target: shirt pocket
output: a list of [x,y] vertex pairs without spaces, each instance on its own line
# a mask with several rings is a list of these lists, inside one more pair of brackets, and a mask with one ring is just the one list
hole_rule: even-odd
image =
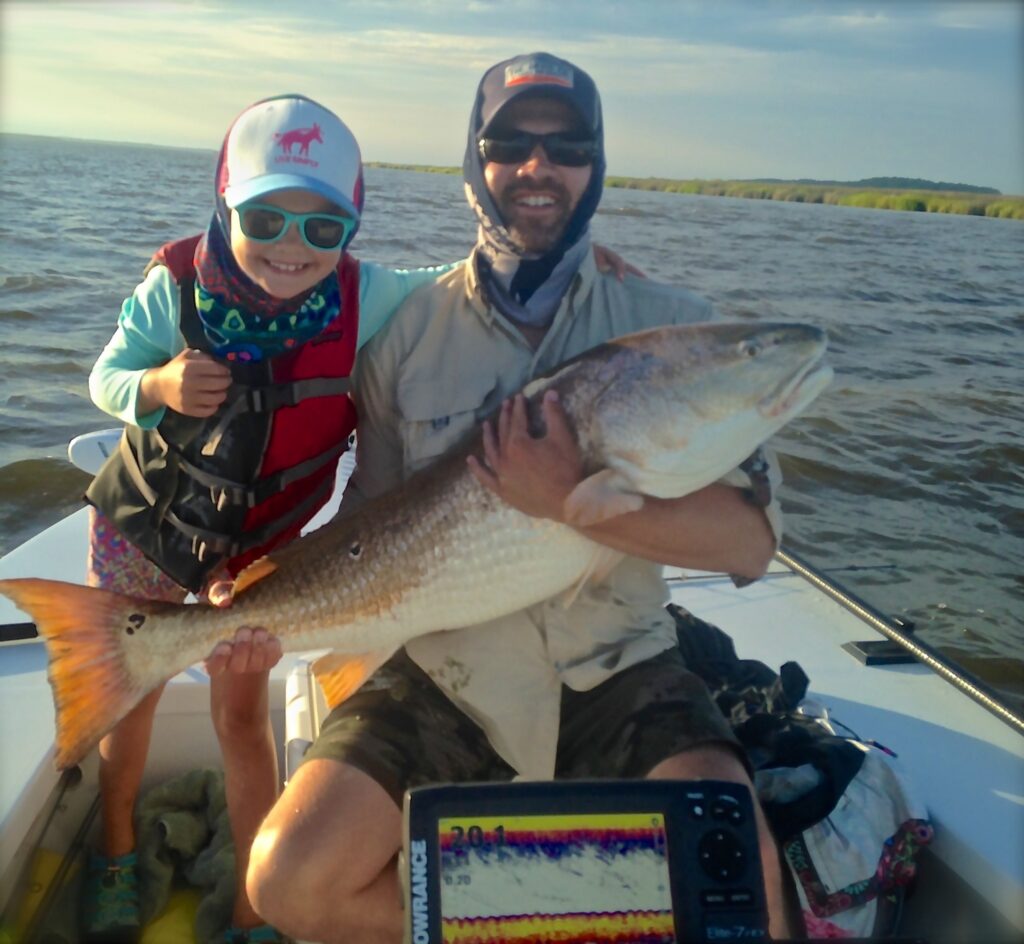
[[404,465],[407,473],[425,466],[464,440],[477,425],[479,419],[489,413],[493,406],[499,380],[495,374],[461,375],[454,383],[441,378],[425,381],[406,380],[400,385],[397,397],[404,454]]

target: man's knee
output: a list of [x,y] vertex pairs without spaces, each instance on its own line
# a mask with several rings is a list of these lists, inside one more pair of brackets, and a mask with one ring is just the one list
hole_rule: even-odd
[[737,751],[726,743],[716,742],[697,746],[669,757],[654,766],[647,776],[652,779],[714,779],[751,785],[751,779]]
[[401,813],[387,793],[363,772],[327,760],[312,760],[302,765],[262,825],[252,843],[245,889],[258,913],[269,922],[301,938],[303,929],[315,928],[326,913],[336,919],[345,913],[391,860],[401,842]]
[[297,843],[279,830],[268,830],[265,826],[258,831],[251,847],[246,883],[247,894],[258,912],[269,920],[276,918],[283,904],[293,900],[299,905],[303,889],[309,887],[308,882],[316,882],[316,873],[305,875],[306,864],[315,856],[315,850],[307,849],[301,854]]
[[298,830],[291,831],[268,827],[265,823],[253,840],[246,878],[246,892],[255,910],[269,923],[294,935],[314,934],[321,927],[318,917],[328,903],[337,899],[337,854],[327,855],[324,844]]

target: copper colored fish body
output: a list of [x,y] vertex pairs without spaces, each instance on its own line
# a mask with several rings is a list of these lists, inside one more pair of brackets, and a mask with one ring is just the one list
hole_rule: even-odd
[[[466,455],[480,449],[478,435],[402,485],[289,545],[239,578],[240,590],[231,608],[157,603],[44,579],[0,580],[0,591],[32,615],[48,648],[56,710],[58,767],[72,766],[151,689],[207,655],[242,626],[263,626],[280,638],[285,651],[330,649],[350,666],[330,699],[336,702],[388,655],[417,635],[479,624],[565,592],[584,581],[608,552],[568,525],[523,515],[480,486],[467,469]],[[602,344],[525,387],[532,423],[540,424],[540,400],[546,390],[556,388],[581,445],[587,475],[566,502],[567,517],[576,524],[598,521],[640,507],[644,495],[673,498],[697,490],[729,472],[827,387],[832,371],[820,363],[826,346],[822,331],[803,325],[706,324],[652,329]]]

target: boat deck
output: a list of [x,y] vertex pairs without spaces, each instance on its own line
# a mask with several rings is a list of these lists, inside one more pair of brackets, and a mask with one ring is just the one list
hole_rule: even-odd
[[712,575],[675,584],[672,600],[731,635],[739,658],[760,660],[776,672],[784,661],[797,661],[811,680],[807,697],[827,708],[832,718],[853,730],[861,739],[877,741],[897,755],[897,761],[925,799],[937,830],[932,851],[1024,931],[1024,737],[923,664],[866,666],[840,647],[847,642],[884,637],[787,567],[775,562],[766,578],[739,591],[727,579]]
[[[926,800],[936,826],[935,855],[970,884],[1015,926],[1024,932],[1024,737],[922,664],[866,667],[840,648],[844,642],[881,637],[873,628],[778,562],[766,578],[740,591],[725,577],[666,571],[673,580],[673,601],[729,633],[741,658],[759,660],[775,670],[785,661],[797,661],[810,678],[809,697],[828,709],[833,719],[891,750]],[[2,645],[0,707],[0,906],[11,892],[11,865],[34,840],[32,828],[43,797],[48,797],[59,779],[52,762],[53,706],[40,642]],[[196,724],[208,725],[208,678],[195,667],[172,679],[162,700],[153,742],[160,745],[146,770],[149,784],[198,765],[219,763],[213,736],[195,738]],[[82,582],[81,555],[54,553],[54,549],[86,547],[86,512],[82,509],[0,560],[0,577],[39,576]],[[282,745],[286,677],[300,656],[289,654],[271,674],[275,722]],[[0,625],[18,623],[27,618],[0,597]]]

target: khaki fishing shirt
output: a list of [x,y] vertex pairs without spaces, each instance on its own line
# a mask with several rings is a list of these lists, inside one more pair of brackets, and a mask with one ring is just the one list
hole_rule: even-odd
[[[473,263],[462,265],[412,294],[391,320],[359,354],[353,392],[359,410],[357,465],[344,507],[391,488],[441,455],[531,379],[611,337],[665,324],[699,322],[713,317],[710,303],[687,290],[629,276],[621,283],[612,275],[600,274],[590,253],[569,288],[543,341],[535,350],[514,325],[483,299]],[[663,608],[669,597],[659,564],[628,556],[598,585],[587,584],[568,608],[558,597],[482,625],[417,638],[406,645],[407,651],[457,706],[480,725],[499,754],[525,778],[553,777],[562,684],[582,692],[676,644],[676,624]],[[781,535],[781,518],[773,488],[767,513],[777,538]],[[730,485],[749,486],[750,478],[738,470],[725,479]],[[769,483],[780,481],[777,466],[770,460]]]

